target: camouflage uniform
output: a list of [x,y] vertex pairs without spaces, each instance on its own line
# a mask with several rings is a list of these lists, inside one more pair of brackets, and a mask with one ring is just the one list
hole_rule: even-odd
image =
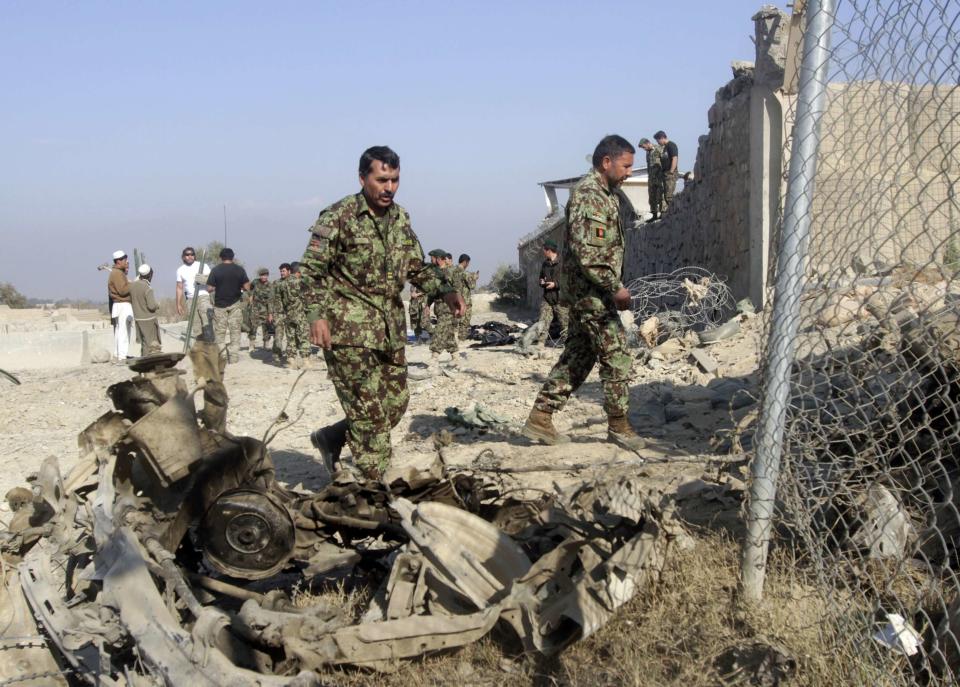
[[324,319],[329,323],[332,347],[324,352],[329,374],[348,421],[347,439],[356,464],[366,471],[384,470],[391,460],[390,432],[405,412],[409,398],[405,352],[405,317],[401,294],[406,280],[435,298],[453,290],[437,268],[423,262],[423,253],[406,211],[394,203],[381,218],[372,213],[362,193],[348,196],[323,210],[311,230],[311,238],[300,264],[305,284],[304,292],[309,322]]
[[285,350],[285,343],[286,341],[283,311],[280,299],[280,293],[283,288],[283,284],[285,280],[281,277],[271,283],[271,296],[270,309],[273,314],[274,336],[272,350],[273,354],[277,356],[282,356]]
[[465,311],[463,315],[460,319],[460,324],[458,334],[461,341],[465,340],[469,337],[472,314],[472,291],[477,287],[478,276],[476,272],[469,272],[458,266],[457,264],[456,268],[462,275],[463,283],[463,287],[460,292],[465,302]]
[[[456,318],[445,302],[441,300],[436,300],[433,305],[434,310],[437,320],[430,342],[430,352],[437,353],[447,351],[454,355],[458,352],[457,336],[461,318]],[[455,264],[442,269],[448,283],[459,293],[463,293],[463,271]]]
[[284,333],[286,340],[286,356],[309,356],[311,352],[311,346],[309,338],[309,329],[301,286],[302,282],[294,273],[281,282],[279,295],[278,299],[283,316]]
[[612,299],[613,295],[622,285],[624,235],[619,219],[619,206],[616,193],[606,187],[600,174],[594,170],[578,183],[572,191],[566,209],[566,228],[560,301],[569,308],[569,327],[565,349],[540,391],[535,402],[535,409],[548,413],[560,411],[572,393],[582,385],[595,364],[599,362],[604,396],[604,408],[609,416],[625,416],[628,409],[628,386],[632,360],[626,346],[624,329]]
[[655,219],[660,215],[664,197],[664,181],[662,167],[662,147],[654,144],[650,151],[646,151],[646,161],[648,176],[648,196],[650,209]]
[[251,316],[251,331],[249,335],[252,349],[258,330],[262,330],[262,344],[265,349],[271,337],[268,316],[273,315],[274,289],[274,284],[269,282],[265,284],[258,279],[253,282],[250,298]]
[[542,346],[549,335],[549,329],[555,315],[559,320],[562,329],[561,337],[565,337],[567,333],[569,320],[568,309],[559,303],[559,283],[561,272],[559,266],[559,261],[552,261],[544,259],[540,273],[541,283],[550,282],[557,284],[558,288],[550,289],[543,287],[543,297],[540,308],[539,317],[539,332],[536,343]]

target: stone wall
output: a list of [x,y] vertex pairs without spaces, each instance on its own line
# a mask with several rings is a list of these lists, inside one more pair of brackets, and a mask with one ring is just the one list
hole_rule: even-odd
[[699,266],[714,272],[727,281],[738,299],[748,295],[750,271],[749,261],[750,145],[750,102],[753,70],[742,67],[735,78],[717,92],[714,104],[708,114],[709,134],[700,137],[693,182],[687,183],[661,221],[643,225],[628,232],[625,266],[625,282],[646,275],[671,271],[687,266]]

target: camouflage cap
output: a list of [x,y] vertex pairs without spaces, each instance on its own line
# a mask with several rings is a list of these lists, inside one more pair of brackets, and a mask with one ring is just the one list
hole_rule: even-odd
[[646,144],[650,144],[651,143],[650,139],[646,138],[641,138],[638,143],[639,146],[642,146]]
[[548,249],[553,251],[557,251],[558,245],[556,241],[552,239],[548,239],[543,242],[543,248]]
[[431,257],[442,258],[446,256],[446,251],[439,249],[433,249],[427,254]]
[[268,268],[264,267],[260,267],[257,271],[258,276],[261,275],[269,275],[269,271]]

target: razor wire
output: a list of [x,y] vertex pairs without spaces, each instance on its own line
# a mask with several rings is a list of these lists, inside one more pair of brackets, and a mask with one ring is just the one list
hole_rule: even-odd
[[[793,592],[822,610],[817,630],[830,650],[829,657],[854,685],[952,685],[960,682],[960,202],[960,65],[960,2],[944,0],[838,0],[832,26],[820,131],[814,140],[800,141],[802,112],[791,95],[784,96],[784,218],[797,211],[810,226],[809,243],[795,250],[801,263],[801,296],[787,323],[771,318],[766,360],[779,347],[792,352],[782,378],[770,363],[764,367],[760,427],[776,402],[777,384],[787,384],[781,440],[782,460],[775,500],[774,567],[800,581]],[[816,174],[808,204],[797,203],[787,171],[816,161]],[[789,227],[784,223],[770,261],[788,249]],[[807,2],[807,15],[822,3]]]
[[680,336],[687,331],[701,331],[715,326],[734,311],[735,305],[731,291],[724,280],[707,270],[696,266],[689,266],[667,273],[652,274],[632,281],[625,287],[631,292],[631,309],[635,323],[639,324],[654,316],[660,320],[660,328],[676,336]]

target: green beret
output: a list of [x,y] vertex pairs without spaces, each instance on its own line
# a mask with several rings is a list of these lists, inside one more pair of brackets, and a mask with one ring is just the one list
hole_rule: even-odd
[[446,252],[441,249],[433,249],[427,254],[432,257],[442,258],[446,256]]
[[556,241],[552,239],[548,239],[543,242],[543,247],[550,250],[554,251],[558,251],[558,245]]
[[638,144],[640,146],[651,143],[651,141],[647,138],[641,138]]

